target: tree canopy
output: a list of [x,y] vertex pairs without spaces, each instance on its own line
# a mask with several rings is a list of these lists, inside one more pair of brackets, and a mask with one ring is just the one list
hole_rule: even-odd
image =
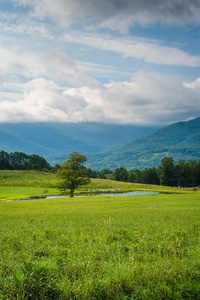
[[83,155],[82,155],[77,152],[72,152],[74,153],[70,154],[69,159],[61,165],[61,168],[56,171],[56,175],[59,180],[59,184],[58,186],[61,190],[65,192],[69,189],[70,191],[70,197],[74,197],[74,191],[80,186],[89,184],[91,181],[89,177],[87,177],[86,172],[87,174],[87,169],[83,167],[82,163],[86,162],[87,158]]
[[31,169],[38,170],[51,170],[51,167],[49,163],[42,157],[36,154],[28,155],[22,152],[17,152],[17,151],[9,153],[6,153],[8,152],[2,150],[1,152],[0,150],[0,170],[33,170]]
[[174,165],[174,161],[172,157],[166,157],[162,159],[161,164],[162,162],[161,170],[160,181],[161,185],[168,186],[176,186],[177,182],[176,174],[176,170]]

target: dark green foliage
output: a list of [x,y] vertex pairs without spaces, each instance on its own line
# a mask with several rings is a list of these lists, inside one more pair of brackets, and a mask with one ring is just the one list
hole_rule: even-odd
[[159,168],[152,167],[144,170],[139,170],[137,169],[128,171],[128,182],[138,183],[151,184],[159,185],[160,183],[159,173]]
[[115,170],[113,174],[113,179],[119,181],[127,182],[128,180],[128,173],[126,169],[122,167],[116,169]]
[[185,186],[183,187],[190,186],[196,186],[200,185],[200,159],[197,163],[196,161],[186,162],[184,160],[180,160],[178,165],[176,165],[177,181],[179,186]]
[[90,178],[97,178],[99,172],[95,171],[90,168],[88,168],[87,171],[87,176]]
[[156,185],[160,183],[159,172],[160,169],[158,168],[153,167],[151,168],[145,169],[144,172],[143,183],[153,184],[157,184]]
[[54,165],[52,168],[52,172],[54,173],[60,168],[62,167],[58,164]]
[[113,171],[108,169],[109,168],[106,168],[101,171],[97,173],[97,178],[104,179],[106,179],[108,177],[106,176],[113,173]]
[[7,170],[5,169],[10,169],[12,168],[10,162],[10,157],[8,153],[4,151],[0,151],[0,169]]
[[13,153],[11,152],[10,154],[2,150],[1,152],[0,150],[0,169],[3,170],[42,170],[46,169],[47,170],[51,170],[51,166],[50,165],[46,160],[46,159],[40,156],[35,154],[31,155],[28,155],[22,152],[17,152],[17,151]]
[[177,184],[177,179],[176,172],[173,159],[171,158],[166,157],[163,159],[162,160],[160,180],[161,185],[168,186],[176,186]]
[[[148,184],[170,186],[191,187],[195,187],[200,185],[200,159],[197,163],[196,161],[187,162],[180,160],[178,164],[174,165],[174,162],[172,158],[165,157],[161,162],[161,166],[156,168],[155,167],[147,168],[143,170],[135,169],[128,171],[123,167],[115,169],[115,172],[110,171],[109,179],[120,181],[136,183]],[[103,175],[106,169],[100,172],[97,172],[97,178],[106,178],[106,175]]]
[[13,152],[15,153],[10,153],[9,156],[10,164],[12,169],[17,170],[24,170],[28,169],[28,166],[30,166],[29,160],[29,156],[27,154],[20,152]]

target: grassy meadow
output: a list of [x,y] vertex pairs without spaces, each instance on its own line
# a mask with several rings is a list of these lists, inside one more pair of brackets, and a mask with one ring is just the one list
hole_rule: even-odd
[[[10,200],[23,198],[27,197],[38,196],[57,195],[61,193],[57,188],[57,180],[55,174],[46,172],[34,171],[28,171],[6,170],[0,170],[0,200]],[[171,187],[151,185],[148,185],[132,183],[98,179],[92,179],[91,184],[86,187],[81,187],[75,191],[75,194],[86,193],[89,191],[93,192],[97,192],[98,190],[119,189],[122,191],[147,190],[154,190],[154,191],[178,193],[189,192],[193,191],[193,189],[189,188],[180,189]]]
[[[55,185],[53,174],[27,175],[23,174],[13,179],[14,173],[6,174],[0,172],[1,190],[4,194],[0,203],[0,300],[47,299],[79,299],[83,300],[110,299],[122,300],[129,299],[199,299],[200,291],[200,195],[199,191],[175,194],[168,194],[133,196],[115,196],[45,199],[22,201],[6,201],[6,189],[14,192],[10,199],[15,199],[29,193],[28,188],[33,194],[34,189],[43,193],[58,193]],[[113,188],[134,189],[133,183],[130,188],[124,183],[95,180],[92,185],[93,189]],[[37,176],[41,176],[40,181],[36,180]],[[144,189],[150,188],[145,185]]]

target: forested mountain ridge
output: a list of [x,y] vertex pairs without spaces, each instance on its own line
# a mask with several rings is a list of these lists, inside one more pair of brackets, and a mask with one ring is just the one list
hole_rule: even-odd
[[105,124],[91,123],[19,123],[15,124],[9,123],[0,123],[0,149],[9,152],[16,152],[14,151],[23,152],[29,154],[37,154],[43,156],[65,154],[69,154],[74,151],[82,153],[95,153],[127,143],[127,142],[144,136],[157,130],[159,127],[154,127],[127,125],[119,125]]
[[29,154],[37,154],[45,157],[51,165],[59,164],[68,159],[68,155],[74,151],[79,152],[87,156],[87,162],[86,166],[90,167],[94,170],[100,170],[107,168],[114,170],[119,167],[123,167],[128,170],[137,168],[142,169],[160,165],[162,158],[171,156],[176,164],[181,159],[187,161],[198,160],[200,157],[200,117],[189,121],[176,123],[165,127],[156,131],[156,128],[141,127],[130,125],[112,125],[92,123],[69,123],[65,124],[59,123],[38,123],[0,124],[0,150],[4,150],[8,152],[13,152],[17,151]]
[[124,145],[96,154],[88,154],[87,168],[88,166],[95,170],[101,170],[105,168],[114,169],[119,167],[123,167],[129,170],[135,168],[142,169],[154,166],[156,167],[160,165],[162,158],[171,156],[176,164],[181,159],[188,161],[200,159],[200,117],[197,118],[183,122],[175,123],[157,131],[147,136],[140,139],[134,140]]

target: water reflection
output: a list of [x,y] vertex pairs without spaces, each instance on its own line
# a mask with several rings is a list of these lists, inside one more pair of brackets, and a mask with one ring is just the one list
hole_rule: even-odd
[[[130,196],[135,195],[133,196],[142,195],[148,195],[148,194],[152,195],[159,194],[159,192],[151,191],[133,191],[129,192],[113,193],[106,193],[92,194],[76,195],[73,197],[93,197],[110,196]],[[66,196],[66,195],[64,196],[47,196],[46,199],[65,198],[69,198],[71,196]]]

